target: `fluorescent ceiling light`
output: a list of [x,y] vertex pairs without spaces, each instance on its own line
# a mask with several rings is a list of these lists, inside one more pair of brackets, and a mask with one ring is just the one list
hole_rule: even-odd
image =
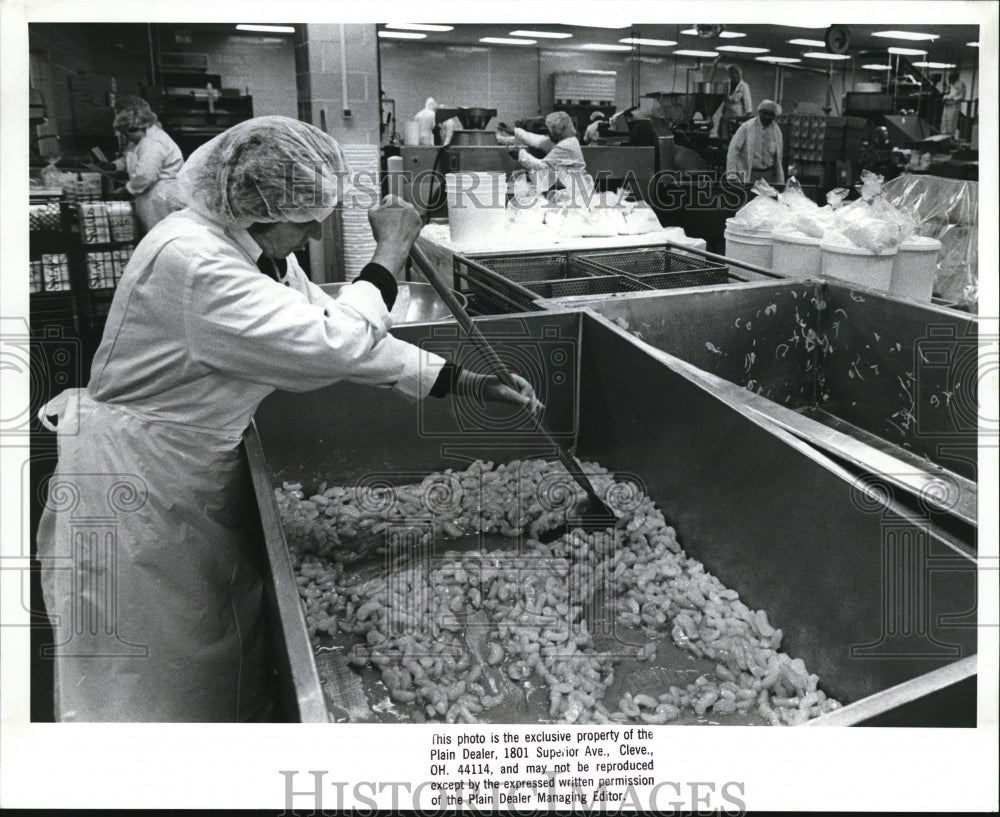
[[589,43],[578,46],[577,47],[583,50],[604,51],[627,51],[631,50],[631,46],[627,45],[599,43]]
[[296,29],[292,26],[255,24],[236,24],[236,29],[240,31],[271,33],[294,33]]
[[481,37],[478,42],[495,44],[518,45],[531,45],[536,44],[537,41],[532,39],[519,39],[499,37]]
[[677,45],[677,41],[642,38],[624,38],[619,40],[619,42],[631,45],[636,45],[655,46],[668,47]]
[[681,49],[673,52],[674,55],[697,57],[715,57],[720,55],[715,51],[693,50]]
[[726,30],[724,30],[718,35],[722,38],[732,39],[737,38],[741,38],[747,36],[745,32],[741,32]]
[[893,54],[915,56],[924,56],[929,53],[925,50],[891,46],[887,49],[888,53]]
[[529,30],[518,30],[509,32],[511,36],[520,37],[547,39],[566,39],[574,36],[570,33],[562,32],[556,32]]
[[775,56],[761,56],[754,58],[758,61],[782,64],[787,64],[798,63],[802,61],[800,58],[796,58]]
[[977,41],[975,42],[969,42],[968,41],[967,46],[974,47],[979,47],[979,42]]
[[802,55],[809,58],[833,60],[841,60],[852,59],[849,55],[836,54],[825,52],[807,52]]
[[427,35],[423,33],[399,31],[391,31],[381,30],[377,32],[379,38],[401,39],[423,39],[427,37]]
[[574,72],[578,74],[593,75],[616,76],[617,72],[613,70],[589,69],[578,69]]
[[825,47],[826,43],[824,41],[808,39],[797,38],[786,41],[788,44],[812,47]]
[[574,25],[585,27],[590,27],[610,29],[622,29],[631,27],[633,23],[615,24],[596,24],[574,23]]
[[930,41],[938,39],[940,35],[934,34],[893,30],[888,31],[873,32],[872,36],[876,37],[915,41]]
[[891,65],[869,64],[861,65],[862,69],[873,70],[877,70],[882,71],[891,70]]
[[718,51],[739,53],[758,54],[767,54],[771,49],[747,46],[731,45],[723,45],[716,47]]
[[920,62],[914,62],[913,65],[920,68],[943,69],[955,68],[956,64],[940,62],[928,62],[922,61]]
[[427,24],[408,24],[387,24],[383,27],[389,29],[433,32],[444,32],[451,31],[455,28],[449,25]]
[[694,28],[682,30],[678,33],[685,35],[691,35],[696,36],[699,34],[698,30]]

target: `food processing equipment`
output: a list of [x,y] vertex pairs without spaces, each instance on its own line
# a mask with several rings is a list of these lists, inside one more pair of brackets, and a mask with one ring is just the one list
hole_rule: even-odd
[[[971,726],[976,719],[977,573],[974,533],[925,501],[924,509],[848,460],[822,450],[764,415],[754,394],[735,386],[729,393],[678,357],[654,348],[596,311],[558,310],[477,320],[504,360],[537,383],[548,427],[583,459],[599,462],[617,474],[634,474],[677,531],[682,546],[753,608],[765,608],[773,624],[784,629],[784,648],[819,674],[823,688],[847,706],[813,723]],[[487,456],[498,462],[553,454],[503,406],[471,410],[449,400],[413,404],[369,388],[343,383],[303,394],[275,393],[262,403],[246,441],[266,542],[270,596],[288,717],[325,721],[331,688],[340,683],[323,656],[313,656],[273,492],[286,481],[315,485],[401,484]],[[692,349],[709,343],[728,354],[726,367],[736,371],[747,359],[726,349],[736,337],[710,333],[709,308],[725,291],[705,293],[706,304],[696,309],[695,298],[646,332],[672,332]],[[804,402],[796,376],[809,370],[804,338],[783,357],[773,352],[785,340],[777,335],[753,364],[764,389]],[[745,284],[733,297],[752,291],[761,297],[761,314],[719,311],[741,326],[768,318],[768,306],[809,316],[816,287],[796,282],[779,294],[782,284]],[[875,321],[881,320],[880,335],[892,343],[884,311],[830,291],[825,309],[849,311],[834,342],[861,353]],[[401,326],[395,334],[463,364],[476,354],[452,323]],[[839,391],[851,385],[849,352],[842,370],[830,371],[825,388],[851,418],[861,410]],[[960,449],[968,435],[953,424],[927,429]],[[625,294],[620,303],[631,306],[638,331],[643,299]],[[868,376],[870,361],[862,355],[854,367]],[[649,301],[686,293],[643,295]],[[912,593],[921,593],[921,604],[911,606]]]

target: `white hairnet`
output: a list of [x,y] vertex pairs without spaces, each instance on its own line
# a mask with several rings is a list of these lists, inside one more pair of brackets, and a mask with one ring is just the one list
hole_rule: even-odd
[[185,163],[178,176],[179,192],[182,201],[200,213],[225,224],[245,228],[254,223],[324,221],[347,189],[349,168],[339,144],[331,137],[308,123],[282,116],[265,116],[239,123],[198,148]]
[[563,111],[553,111],[546,116],[544,122],[549,129],[553,138],[559,141],[576,135],[576,131],[572,119],[569,114]]

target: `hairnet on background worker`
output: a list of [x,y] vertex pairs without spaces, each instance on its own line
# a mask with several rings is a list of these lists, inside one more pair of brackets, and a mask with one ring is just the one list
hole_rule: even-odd
[[124,142],[124,155],[109,166],[128,175],[126,189],[133,197],[134,207],[143,233],[147,232],[170,213],[179,208],[176,196],[176,177],[183,164],[183,157],[178,146],[158,125],[157,116],[147,104],[137,98],[130,98],[128,103],[119,108],[114,120],[114,126]]
[[[118,285],[87,389],[67,389],[38,412],[43,425],[58,432],[59,458],[37,534],[43,597],[55,631],[55,710],[58,721],[231,721],[273,719],[273,662],[268,655],[256,532],[258,525],[241,439],[260,401],[277,388],[301,392],[345,380],[392,388],[408,397],[474,395],[538,409],[532,388],[518,377],[519,393],[501,386],[497,378],[468,372],[387,333],[398,273],[423,222],[411,206],[389,197],[368,213],[377,245],[373,260],[335,301],[309,280],[293,254],[317,237],[337,198],[336,177],[346,167],[338,143],[316,128],[293,119],[268,117],[239,124],[198,149],[182,175],[184,197],[191,205],[164,219],[140,242]],[[111,533],[90,539],[90,549],[74,547],[80,519],[106,519]],[[290,193],[285,181],[308,179],[308,188]]]

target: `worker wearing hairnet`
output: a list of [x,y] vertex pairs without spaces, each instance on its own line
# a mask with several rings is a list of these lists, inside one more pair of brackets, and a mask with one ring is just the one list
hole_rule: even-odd
[[599,130],[601,125],[605,124],[605,118],[603,113],[599,111],[594,111],[590,117],[590,123],[584,132],[583,144],[589,144],[596,141],[599,137]]
[[772,184],[783,184],[785,179],[783,165],[783,139],[781,131],[775,120],[780,114],[780,105],[770,100],[765,100],[760,103],[756,117],[742,124],[737,130],[730,141],[727,153],[727,173],[737,174],[742,182],[749,183],[761,178]]
[[183,157],[176,143],[159,127],[157,117],[143,100],[143,105],[132,102],[122,106],[115,117],[114,126],[125,143],[124,156],[111,164],[115,169],[127,171],[128,179],[125,188],[132,194],[136,213],[143,233],[147,232],[170,213],[180,207],[176,194],[176,178],[183,164]]
[[186,207],[163,220],[138,245],[117,289],[87,388],[63,392],[38,413],[45,426],[58,432],[59,459],[37,535],[44,599],[55,629],[56,718],[83,721],[227,721],[268,719],[273,690],[253,529],[256,516],[241,439],[260,401],[275,389],[306,391],[344,380],[391,388],[410,397],[475,394],[538,409],[530,384],[518,377],[519,393],[502,386],[496,377],[472,374],[387,333],[398,274],[422,223],[414,208],[388,196],[368,214],[377,245],[373,260],[335,301],[309,281],[291,253],[321,235],[322,225],[343,195],[342,174],[348,170],[339,144],[319,129],[286,117],[264,117],[239,124],[197,149],[183,168],[178,182]]
[[522,148],[518,154],[518,162],[531,173],[538,190],[543,192],[558,185],[575,192],[590,192],[594,182],[586,171],[586,165],[571,116],[562,111],[555,111],[547,115],[544,120],[549,136],[535,134],[518,127],[509,135],[498,132],[496,138],[501,144],[524,145],[546,152],[544,158],[538,159]]

